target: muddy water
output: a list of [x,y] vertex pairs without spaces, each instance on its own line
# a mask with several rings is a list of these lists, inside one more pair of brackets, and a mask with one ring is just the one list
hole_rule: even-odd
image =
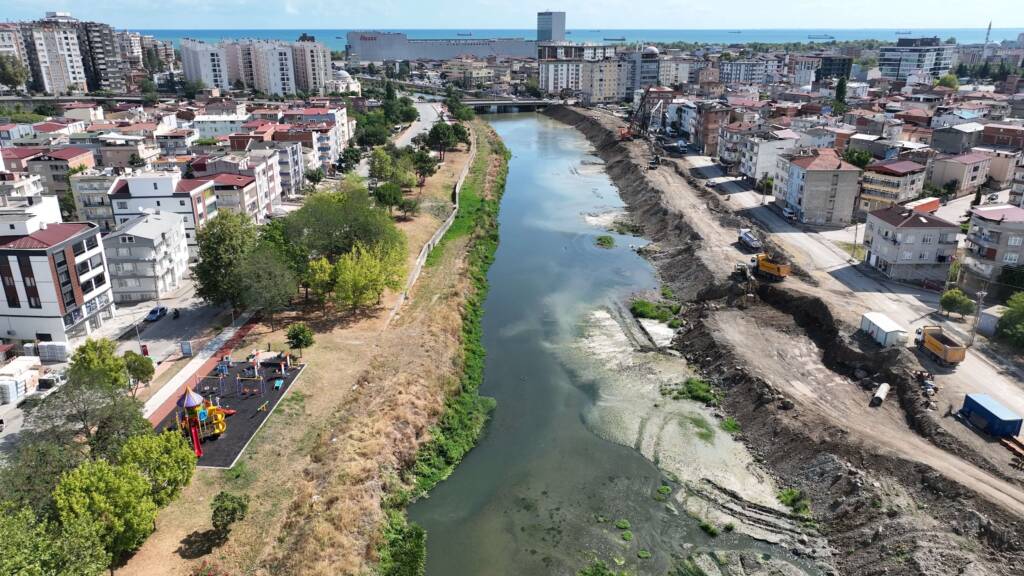
[[[666,574],[672,566],[672,554],[683,556],[699,550],[749,550],[761,555],[778,553],[736,533],[709,539],[674,501],[654,498],[667,477],[632,447],[607,440],[595,427],[595,399],[600,396],[601,383],[566,352],[577,347],[595,310],[616,310],[630,293],[658,287],[652,267],[629,248],[642,240],[614,234],[617,246],[609,251],[595,246],[595,237],[607,232],[588,223],[584,215],[622,209],[622,201],[580,132],[540,115],[497,115],[490,120],[513,154],[500,214],[501,242],[489,276],[491,286],[483,317],[484,341],[488,351],[483,394],[497,398],[498,406],[484,438],[447,481],[410,509],[410,517],[428,530],[428,576],[492,576],[538,574],[572,574],[595,557],[636,574]],[[612,524],[616,519],[629,519],[634,539],[628,543]],[[653,554],[649,559],[637,558],[642,549]]]

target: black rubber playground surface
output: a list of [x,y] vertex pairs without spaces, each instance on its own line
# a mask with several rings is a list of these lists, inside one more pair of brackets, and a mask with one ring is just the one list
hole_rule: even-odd
[[[198,465],[203,467],[230,468],[292,385],[305,365],[294,364],[282,374],[279,363],[266,361],[261,364],[260,375],[258,379],[253,376],[252,363],[235,360],[227,372],[221,385],[216,368],[199,381],[194,390],[215,404],[219,398],[220,407],[233,409],[238,412],[226,418],[227,429],[221,436],[208,438],[202,442],[203,456],[199,458]],[[157,430],[177,429],[176,420],[177,414],[173,411],[160,424]],[[276,390],[275,382],[278,378],[284,381]],[[236,376],[243,376],[241,387],[237,383]]]

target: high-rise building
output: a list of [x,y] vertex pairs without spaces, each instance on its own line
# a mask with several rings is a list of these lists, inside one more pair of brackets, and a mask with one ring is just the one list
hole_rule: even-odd
[[303,35],[298,41],[291,44],[295,76],[295,84],[298,91],[319,95],[324,93],[324,86],[332,79],[331,60],[330,50],[323,44],[315,41],[311,36]]
[[21,30],[32,80],[31,85],[34,90],[51,94],[60,94],[77,91],[87,91],[87,79],[81,49],[84,42],[80,38],[76,20],[72,19],[69,14],[60,12],[49,12],[43,20],[20,23]]
[[186,38],[181,41],[180,47],[183,73],[186,79],[191,82],[201,82],[205,87],[227,89],[231,87],[229,82],[227,60],[225,47],[221,44],[214,44],[192,39]]
[[127,65],[121,57],[120,48],[116,33],[110,25],[94,22],[78,22],[79,38],[83,63],[89,90],[102,90],[117,93],[124,93],[127,89],[125,78],[128,71]]
[[270,41],[253,41],[251,50],[254,81],[253,88],[268,95],[279,95],[294,94],[296,90],[294,63],[291,47],[286,43]]
[[556,12],[546,11],[537,13],[537,41],[542,42],[560,42],[565,41],[565,12]]
[[28,66],[26,50],[21,32],[16,24],[0,23],[0,55],[12,57],[23,65]]
[[956,49],[956,44],[943,44],[937,36],[930,38],[900,38],[895,46],[882,47],[879,54],[879,68],[883,78],[895,80],[906,80],[910,74],[920,71],[937,78],[947,73],[951,69]]

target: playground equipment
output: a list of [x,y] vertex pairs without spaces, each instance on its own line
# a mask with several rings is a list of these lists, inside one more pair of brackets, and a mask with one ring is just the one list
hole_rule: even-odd
[[176,403],[178,409],[176,420],[180,431],[189,439],[197,458],[203,455],[201,444],[205,439],[223,434],[227,428],[226,417],[234,413],[234,410],[228,410],[214,404],[188,387]]

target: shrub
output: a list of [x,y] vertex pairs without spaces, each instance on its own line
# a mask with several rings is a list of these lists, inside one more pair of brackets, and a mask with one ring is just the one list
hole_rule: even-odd
[[595,242],[597,246],[602,248],[609,249],[615,247],[615,241],[613,237],[609,235],[602,235],[597,237]]
[[712,537],[717,537],[719,534],[719,529],[713,524],[706,520],[701,520],[699,525],[700,529],[708,535]]
[[687,398],[707,404],[716,406],[719,402],[719,398],[708,382],[698,377],[689,377],[684,384],[684,391]]
[[628,542],[633,540],[633,534],[630,530],[626,530],[621,533],[621,537],[623,540]]
[[214,529],[221,538],[225,538],[230,531],[232,525],[236,522],[244,519],[248,513],[249,499],[247,495],[239,496],[222,490],[216,495],[211,503],[211,518]]
[[663,322],[669,322],[679,312],[681,308],[679,304],[662,303],[657,303],[638,298],[633,301],[630,306],[630,311],[635,317],[640,318],[654,319]]
[[721,423],[721,428],[725,431],[731,434],[735,434],[740,432],[741,428],[739,423],[735,419],[731,417],[726,417]]
[[615,522],[615,527],[621,530],[626,530],[631,528],[631,525],[629,521],[625,519],[620,519]]
[[956,313],[962,316],[972,313],[975,308],[974,302],[958,288],[954,288],[943,293],[940,299],[940,306],[947,314],[952,313]]
[[646,549],[642,549],[637,552],[637,557],[641,559],[647,559],[651,558],[652,554],[647,550]]
[[810,501],[802,490],[794,488],[788,488],[781,491],[777,496],[779,501],[791,509],[794,514],[803,515],[810,515]]

